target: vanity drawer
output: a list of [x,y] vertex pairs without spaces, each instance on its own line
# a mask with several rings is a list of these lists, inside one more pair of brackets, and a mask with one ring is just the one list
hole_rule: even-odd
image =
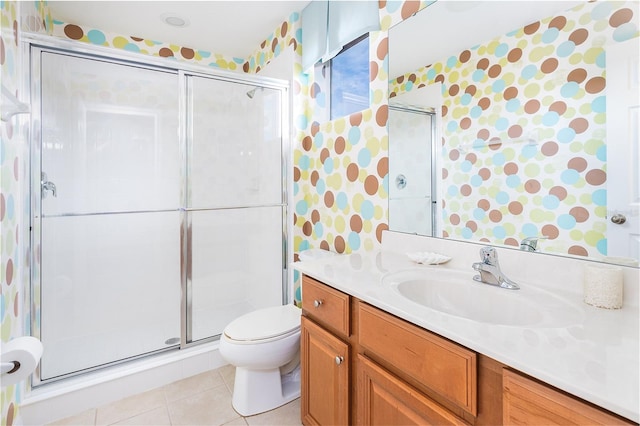
[[627,425],[636,424],[624,419],[620,418],[544,384],[540,383],[509,369],[503,369],[503,418],[504,424],[534,424],[557,425]]
[[302,283],[302,307],[306,314],[314,319],[319,323],[332,329],[344,336],[350,336],[350,323],[349,319],[350,303],[350,296],[321,283],[303,274]]
[[374,356],[376,360],[381,360],[392,370],[404,374],[430,389],[470,414],[477,416],[477,359],[475,353],[463,347],[364,303],[360,303],[358,308],[359,316],[359,343],[365,349],[365,353]]

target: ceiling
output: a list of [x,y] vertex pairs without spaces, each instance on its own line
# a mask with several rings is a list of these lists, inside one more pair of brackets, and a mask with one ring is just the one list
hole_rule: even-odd
[[[185,1],[58,1],[54,0],[48,2],[53,19],[76,25],[98,29],[104,32],[120,35],[127,35],[164,42],[232,57],[247,58],[294,12],[299,12],[311,1],[307,0],[295,0],[281,1],[273,0],[251,1],[247,0]],[[183,27],[174,27],[165,23],[161,17],[166,14],[176,15],[189,23]]]

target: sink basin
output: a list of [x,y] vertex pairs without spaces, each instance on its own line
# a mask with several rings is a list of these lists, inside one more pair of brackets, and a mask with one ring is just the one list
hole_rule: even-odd
[[382,284],[388,286],[410,302],[450,315],[488,324],[522,327],[564,327],[582,322],[582,313],[575,305],[544,290],[521,285],[521,290],[509,290],[473,281],[474,271],[464,272],[430,268],[398,271],[386,274],[382,279]]

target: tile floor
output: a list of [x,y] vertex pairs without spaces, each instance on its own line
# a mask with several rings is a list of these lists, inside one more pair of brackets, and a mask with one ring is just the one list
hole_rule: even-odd
[[254,416],[243,417],[234,411],[231,404],[231,398],[234,380],[235,368],[231,366],[227,366],[207,372],[100,407],[88,410],[77,415],[55,422],[50,425],[74,425],[78,426],[93,425],[151,425],[156,426],[175,425],[300,425],[300,400],[297,399],[280,408]]

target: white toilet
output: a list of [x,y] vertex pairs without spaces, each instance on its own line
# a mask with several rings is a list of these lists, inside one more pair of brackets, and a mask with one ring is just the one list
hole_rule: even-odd
[[248,416],[271,410],[287,403],[300,396],[300,376],[299,372],[300,348],[300,322],[301,310],[292,304],[261,309],[246,314],[234,320],[225,328],[220,340],[220,355],[228,362],[236,367],[234,388],[232,402],[234,408],[241,416]]

